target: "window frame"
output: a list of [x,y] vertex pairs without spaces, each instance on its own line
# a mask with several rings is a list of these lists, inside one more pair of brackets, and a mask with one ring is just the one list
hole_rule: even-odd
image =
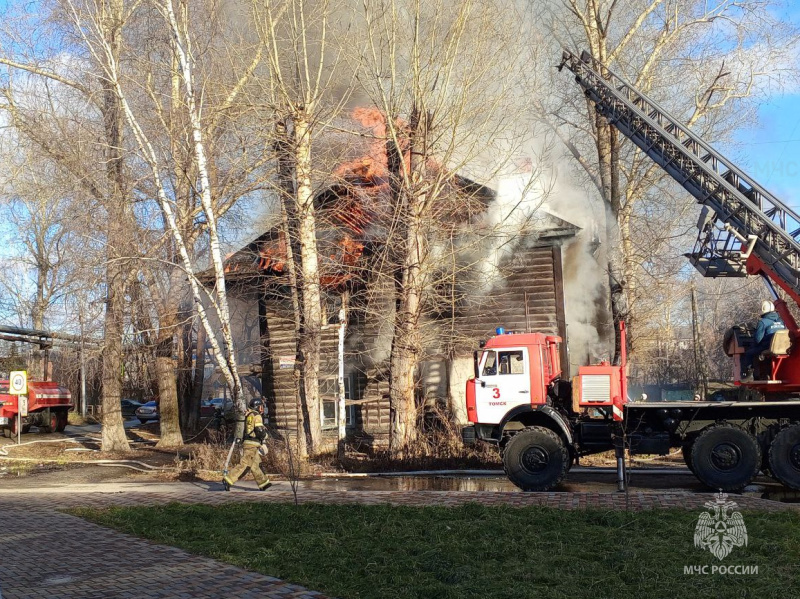
[[[338,377],[327,377],[319,380],[320,388],[320,421],[322,430],[336,430],[338,426]],[[355,373],[348,373],[344,375],[345,399],[348,400],[353,399],[352,395],[355,388]],[[355,413],[355,405],[345,405],[345,427],[350,428],[354,427],[356,422]],[[334,394],[328,393],[324,395],[322,391],[323,385],[332,384],[335,390]],[[325,405],[333,404],[333,417],[325,417]],[[334,397],[337,399],[326,399],[326,397]]]

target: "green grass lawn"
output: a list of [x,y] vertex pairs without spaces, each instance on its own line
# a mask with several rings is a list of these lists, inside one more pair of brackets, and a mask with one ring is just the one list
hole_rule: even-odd
[[[568,511],[545,508],[483,507],[475,504],[452,508],[413,508],[392,506],[256,504],[216,506],[173,504],[157,507],[72,510],[77,515],[122,531],[293,582],[344,599],[369,598],[561,598],[580,599],[655,598],[800,597],[800,514],[795,512],[771,513],[744,512],[750,544],[734,550],[723,562],[692,544],[698,512],[675,510],[640,512]],[[758,575],[684,575],[684,566],[758,566]]]

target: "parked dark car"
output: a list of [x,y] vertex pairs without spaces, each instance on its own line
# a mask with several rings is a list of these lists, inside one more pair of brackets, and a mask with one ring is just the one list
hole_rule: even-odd
[[142,424],[146,424],[148,422],[159,419],[158,404],[156,401],[150,401],[138,407],[135,411],[136,416]]
[[223,398],[214,398],[209,400],[203,400],[201,403],[201,407],[200,411],[201,417],[214,417],[216,410],[221,409],[226,416],[234,411],[232,400]]
[[136,410],[143,405],[141,402],[135,400],[129,399],[121,399],[121,412],[123,417],[127,418],[135,416]]

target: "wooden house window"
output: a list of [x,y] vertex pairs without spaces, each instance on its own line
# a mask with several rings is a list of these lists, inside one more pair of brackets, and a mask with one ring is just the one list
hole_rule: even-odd
[[[319,384],[321,403],[321,422],[323,431],[337,428],[338,396],[338,378],[326,378],[320,380]],[[353,373],[344,375],[345,399],[353,399],[354,379]],[[346,407],[346,418],[345,422],[346,426],[353,426],[355,423],[355,405],[350,405]]]

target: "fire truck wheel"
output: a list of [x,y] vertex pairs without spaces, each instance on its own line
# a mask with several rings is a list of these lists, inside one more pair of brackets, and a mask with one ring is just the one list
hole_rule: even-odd
[[701,482],[714,490],[739,491],[753,480],[761,466],[761,451],[757,440],[747,432],[734,426],[721,424],[708,427],[699,435],[693,445],[691,455],[692,471]]
[[56,410],[51,410],[46,418],[46,424],[39,425],[40,432],[45,433],[51,433],[57,430],[58,422],[58,416]]
[[55,432],[63,432],[68,424],[68,410],[61,409],[56,412],[56,421]]
[[568,450],[559,436],[551,430],[540,426],[527,428],[511,437],[503,450],[503,461],[506,474],[513,483],[524,491],[546,491],[557,485],[566,474],[570,462]]
[[800,490],[800,425],[797,424],[784,429],[777,434],[769,449],[769,463],[772,476],[787,487],[796,490]]
[[[4,435],[8,438],[17,438],[17,425],[16,416],[15,418],[10,419],[8,427],[3,429]],[[26,432],[25,428],[23,425],[22,434]]]

